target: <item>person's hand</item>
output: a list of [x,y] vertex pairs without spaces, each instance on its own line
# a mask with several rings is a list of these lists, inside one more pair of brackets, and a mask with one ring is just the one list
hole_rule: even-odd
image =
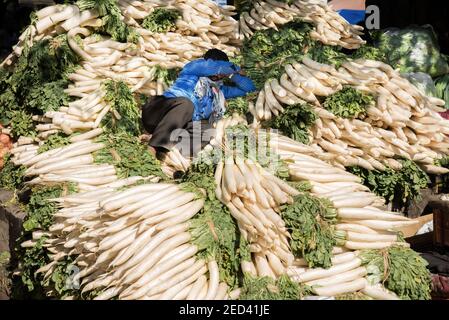
[[237,73],[240,74],[242,76],[246,76],[246,72],[242,69]]
[[213,81],[219,81],[224,79],[225,78],[230,77],[230,75],[218,74],[219,75],[210,76],[209,78]]

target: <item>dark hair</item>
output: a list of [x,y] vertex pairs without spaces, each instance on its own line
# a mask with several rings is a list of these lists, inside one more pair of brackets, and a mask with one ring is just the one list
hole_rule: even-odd
[[226,53],[218,49],[210,49],[205,53],[204,58],[205,60],[209,60],[209,59],[217,61],[229,61],[229,59]]

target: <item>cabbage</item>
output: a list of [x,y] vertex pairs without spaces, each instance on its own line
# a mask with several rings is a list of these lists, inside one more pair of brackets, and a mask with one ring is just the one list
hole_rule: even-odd
[[389,64],[395,68],[399,68],[402,73],[410,73],[423,72],[428,74],[433,77],[440,76],[449,73],[449,66],[443,55],[441,54],[436,35],[433,29],[429,24],[421,27],[417,26],[403,29],[399,29],[393,28],[382,31],[378,36],[377,45],[381,51],[385,52]]

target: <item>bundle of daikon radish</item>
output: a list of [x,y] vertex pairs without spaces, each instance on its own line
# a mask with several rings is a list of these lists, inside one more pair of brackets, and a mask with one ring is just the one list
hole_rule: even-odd
[[[283,221],[276,211],[279,206],[293,201],[291,196],[299,194],[296,190],[280,179],[265,170],[256,162],[242,154],[242,150],[237,150],[231,146],[231,142],[226,133],[226,128],[241,123],[245,122],[237,117],[232,117],[219,123],[217,127],[218,132],[212,144],[216,146],[224,146],[224,159],[218,163],[215,178],[217,198],[229,208],[232,215],[238,223],[240,231],[250,245],[250,250],[255,253],[256,263],[259,269],[268,264],[267,260],[279,267],[275,271],[276,276],[281,276],[286,266],[290,265],[294,258],[289,249],[288,234]],[[259,273],[259,276],[265,276],[269,274]],[[246,273],[245,263],[241,264]]]
[[[198,257],[199,246],[192,240],[191,221],[205,207],[203,198],[155,176],[119,178],[117,168],[110,164],[96,164],[94,153],[104,150],[105,145],[94,140],[110,128],[102,121],[107,115],[118,121],[123,117],[106,97],[105,82],[111,80],[123,82],[133,94],[159,95],[168,85],[159,73],[161,69],[180,67],[212,47],[221,48],[231,54],[238,52],[239,38],[231,7],[221,8],[207,0],[141,1],[119,0],[117,4],[123,21],[138,35],[135,42],[122,43],[95,32],[106,22],[95,9],[80,11],[78,7],[67,5],[49,7],[37,12],[38,21],[27,29],[13,53],[1,66],[10,66],[26,45],[31,45],[37,40],[67,32],[70,46],[82,59],[80,67],[68,77],[73,83],[66,91],[70,96],[78,98],[67,107],[35,117],[40,133],[36,139],[21,137],[12,150],[14,163],[26,167],[25,176],[34,179],[27,183],[36,186],[71,182],[77,185],[79,193],[51,200],[60,205],[51,229],[35,231],[31,240],[21,244],[25,248],[32,248],[42,239],[51,262],[37,271],[47,280],[63,261],[68,260],[81,271],[69,279],[76,293],[72,297],[107,299],[236,299],[241,291],[222,280],[217,261]],[[354,72],[350,63],[345,73],[306,59],[303,65],[289,67],[292,74],[268,83],[260,94],[252,113],[260,120],[268,119],[273,111],[282,112],[282,104],[295,104],[304,100],[315,104],[315,109],[322,118],[322,135],[309,147],[282,136],[255,129],[254,136],[269,137],[273,154],[281,157],[289,167],[289,180],[310,182],[312,196],[330,200],[339,214],[335,227],[337,240],[330,269],[307,268],[307,261],[293,255],[290,245],[291,236],[282,217],[282,207],[292,205],[299,191],[253,158],[236,149],[226,130],[239,125],[249,127],[244,118],[235,116],[224,119],[216,124],[217,134],[207,149],[223,150],[225,156],[216,164],[216,197],[228,208],[243,238],[248,242],[252,261],[242,261],[242,271],[255,277],[289,275],[294,281],[311,285],[315,294],[331,296],[360,291],[376,299],[396,298],[394,294],[366,280],[366,272],[356,250],[388,248],[393,245],[404,246],[395,229],[414,223],[405,218],[382,209],[383,202],[361,185],[358,178],[343,171],[341,166],[365,157],[358,151],[389,152],[389,143],[406,152],[412,152],[388,134],[390,122],[376,126],[372,123],[348,119],[356,129],[340,125],[337,118],[319,106],[315,95],[328,95],[340,89],[344,83],[365,87],[385,95],[393,103],[402,102],[411,109],[407,124],[420,129],[420,144],[413,144],[422,163],[430,165],[428,158],[438,158],[431,147],[442,135],[426,144],[424,138],[429,121],[434,121],[438,103],[413,91],[414,105],[404,92],[385,86],[384,76],[375,71]],[[356,30],[346,24],[330,9],[300,1],[288,7],[317,24],[315,38],[332,44],[353,47],[362,44]],[[176,32],[154,33],[141,27],[145,17],[161,6],[181,11]],[[292,19],[292,13],[283,16],[286,6],[274,1],[266,1],[254,6],[258,17],[271,16],[276,25]],[[188,171],[191,162],[174,149],[168,155],[162,168],[169,177],[177,171]],[[39,153],[39,145],[56,133],[71,135],[69,145]],[[371,148],[348,143],[372,133],[377,132]],[[405,83],[388,68],[385,73],[394,85],[404,89]],[[350,153],[337,154],[329,148],[330,143]],[[378,70],[368,60],[364,68]],[[301,76],[305,69],[314,76]],[[269,15],[267,5],[278,15]],[[342,140],[345,129],[349,138]],[[385,161],[392,161],[388,152]]]
[[[278,115],[283,112],[283,105],[293,105],[306,102],[313,105],[316,112],[320,118],[312,130],[313,143],[327,152],[332,163],[341,167],[357,165],[370,170],[385,170],[385,165],[400,170],[401,164],[393,158],[398,156],[415,161],[428,173],[442,174],[447,173],[447,169],[435,166],[434,162],[449,152],[449,145],[446,141],[446,136],[449,132],[449,122],[440,116],[445,101],[435,98],[426,96],[387,64],[376,61],[362,59],[343,63],[341,68],[337,70],[334,66],[322,64],[305,57],[302,61],[285,67],[286,73],[279,78],[267,81],[257,100],[253,113],[260,120],[269,120],[274,115]],[[351,87],[374,96],[377,102],[367,109],[367,116],[364,120],[340,118],[324,108],[320,103],[319,97],[327,97],[342,90],[343,86]]]
[[21,244],[25,247],[31,245],[41,237],[46,236],[45,246],[52,254],[53,261],[36,272],[44,274],[44,279],[50,277],[58,261],[71,256],[76,256],[74,263],[79,267],[79,271],[71,281],[82,286],[81,295],[94,290],[102,289],[102,293],[94,298],[100,300],[116,297],[123,299],[222,299],[229,297],[227,284],[219,281],[219,271],[216,261],[205,261],[195,257],[199,247],[189,242],[191,238],[189,220],[203,207],[203,199],[195,200],[194,194],[181,191],[177,185],[164,183],[147,183],[142,185],[129,187],[125,192],[117,189],[135,182],[134,178],[120,181],[93,190],[53,200],[61,204],[62,208],[55,214],[55,222],[47,232],[34,232],[32,241]]
[[248,1],[251,8],[246,12],[241,13],[240,18],[240,31],[244,37],[249,38],[254,34],[254,31],[266,29],[270,28],[277,29],[277,26],[285,24],[294,19],[299,18],[315,25],[315,30],[311,32],[310,36],[314,39],[328,45],[339,46],[350,49],[357,49],[366,42],[359,36],[363,34],[363,27],[351,25],[346,21],[337,13],[325,4],[319,3],[312,1],[296,0],[290,4],[276,0],[261,1],[256,0]]

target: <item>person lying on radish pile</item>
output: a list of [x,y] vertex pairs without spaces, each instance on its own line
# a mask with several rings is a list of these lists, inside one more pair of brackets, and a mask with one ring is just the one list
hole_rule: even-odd
[[[240,67],[230,62],[226,53],[217,49],[208,50],[203,58],[192,61],[185,65],[174,84],[161,96],[152,97],[149,102],[144,105],[142,111],[143,128],[152,136],[149,140],[149,151],[159,159],[162,160],[167,152],[175,145],[181,145],[183,154],[191,157],[209,142],[204,137],[205,132],[212,128],[213,123],[221,119],[225,112],[225,100],[243,96],[256,90],[252,80],[245,76]],[[235,85],[228,86],[222,83],[226,77]],[[188,146],[184,145],[185,139],[180,140],[180,136],[184,137],[188,134]]]

